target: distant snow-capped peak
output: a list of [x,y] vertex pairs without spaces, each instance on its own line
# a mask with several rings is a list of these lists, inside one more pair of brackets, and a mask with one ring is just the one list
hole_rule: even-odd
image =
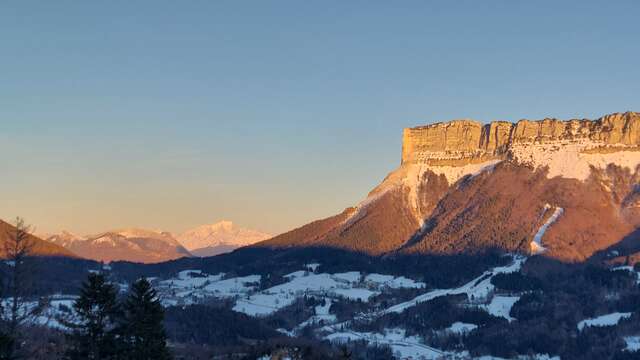
[[227,220],[223,220],[212,224],[203,225],[187,231],[180,235],[177,239],[186,248],[191,251],[211,247],[222,246],[239,247],[248,245],[270,238],[272,235],[258,231],[238,227],[231,221]]
[[71,232],[63,229],[60,233],[54,234],[44,234],[40,235],[41,238],[53,243],[66,247],[78,241],[83,241],[87,239],[86,237],[77,235]]

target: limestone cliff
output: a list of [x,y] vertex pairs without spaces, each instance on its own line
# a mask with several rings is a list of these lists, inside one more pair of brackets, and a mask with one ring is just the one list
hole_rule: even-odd
[[640,113],[627,112],[608,115],[596,120],[568,120],[546,119],[537,121],[493,122],[486,124],[470,120],[458,120],[403,130],[402,166],[392,172],[357,205],[336,216],[314,222],[278,236],[259,245],[280,248],[306,246],[328,246],[376,255],[392,253],[454,254],[479,252],[495,248],[551,257],[564,261],[583,261],[599,253],[609,257],[613,248],[621,256],[640,254],[640,141]]
[[640,146],[640,114],[633,112],[608,114],[596,120],[578,119],[564,121],[556,119],[533,120],[521,120],[516,123],[497,121],[486,124],[471,120],[459,120],[405,129],[403,135],[402,164],[460,165],[492,159],[511,157],[518,146],[534,144],[551,144],[561,147],[568,144],[582,144],[579,152],[610,152],[616,149],[628,150]]

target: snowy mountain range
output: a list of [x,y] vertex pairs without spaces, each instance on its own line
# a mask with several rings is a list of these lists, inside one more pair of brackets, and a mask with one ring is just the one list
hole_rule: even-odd
[[67,231],[46,237],[47,241],[61,246],[84,258],[107,262],[120,260],[147,263],[157,263],[191,255],[170,233],[136,228],[125,229],[109,231],[93,235],[79,236]]
[[249,245],[271,238],[271,235],[258,231],[238,227],[233,222],[225,220],[209,225],[203,225],[187,231],[177,237],[178,241],[195,256],[211,256],[230,251],[236,248]]
[[127,261],[147,263],[156,263],[176,259],[181,257],[200,256],[211,256],[223,253],[270,238],[268,234],[253,230],[237,227],[230,221],[221,221],[210,225],[203,225],[187,231],[176,238],[169,232],[135,228],[113,230],[91,235],[77,235],[68,231],[43,236],[48,242],[58,245],[84,258],[106,262],[115,261]]

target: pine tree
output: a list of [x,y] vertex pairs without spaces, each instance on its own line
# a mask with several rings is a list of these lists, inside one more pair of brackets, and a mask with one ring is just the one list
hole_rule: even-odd
[[160,360],[171,359],[172,357],[166,345],[166,336],[163,323],[164,317],[164,310],[158,299],[156,291],[152,287],[146,279],[142,278],[133,284],[130,292],[124,304],[124,335],[126,346],[126,359],[145,360]]
[[15,340],[7,334],[1,331],[0,336],[0,360],[8,360],[14,358],[13,353],[14,344]]
[[121,347],[118,333],[120,329],[118,323],[120,312],[116,297],[116,291],[113,285],[107,282],[102,274],[91,273],[86,282],[82,285],[80,296],[74,304],[75,321],[64,322],[73,330],[69,336],[70,347],[65,354],[67,358],[73,360],[103,360],[116,359]]

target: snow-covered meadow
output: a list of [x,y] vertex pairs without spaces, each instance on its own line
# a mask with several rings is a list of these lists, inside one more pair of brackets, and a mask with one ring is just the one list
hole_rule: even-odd
[[[465,354],[448,353],[429,346],[419,337],[406,335],[405,330],[400,328],[387,329],[382,333],[360,332],[353,330],[352,321],[365,321],[393,313],[399,313],[418,304],[443,296],[465,294],[468,300],[465,305],[485,310],[489,314],[511,320],[515,320],[509,315],[511,308],[520,297],[516,294],[497,294],[491,280],[495,275],[518,272],[527,258],[519,255],[509,255],[511,259],[508,265],[492,268],[459,287],[447,289],[428,289],[428,284],[401,276],[353,271],[334,273],[318,272],[319,264],[310,264],[283,276],[284,282],[261,290],[260,281],[265,276],[255,275],[239,277],[229,277],[224,274],[206,274],[199,270],[184,270],[174,277],[154,282],[165,305],[180,305],[204,302],[210,299],[226,299],[233,302],[232,310],[256,317],[263,317],[271,315],[304,297],[311,297],[320,301],[320,305],[316,305],[310,317],[290,329],[277,329],[283,334],[294,337],[303,329],[310,326],[327,340],[337,343],[349,341],[363,340],[371,344],[388,345],[399,358],[414,358],[435,359],[445,355],[455,358],[464,358]],[[397,289],[412,289],[423,293],[410,300],[394,304],[382,309],[354,315],[351,321],[338,322],[338,318],[330,310],[332,305],[344,299],[357,301],[366,304],[379,295]],[[453,321],[449,328],[443,329],[440,333],[461,334],[474,331],[478,325]]]
[[356,271],[330,274],[312,272],[317,268],[317,264],[308,264],[304,270],[295,271],[284,276],[285,282],[266,289],[260,290],[261,275],[252,275],[241,277],[226,277],[225,273],[213,274],[206,274],[199,270],[185,270],[178,273],[176,277],[153,282],[164,305],[185,305],[203,302],[209,299],[230,299],[235,300],[234,311],[240,312],[253,316],[267,316],[292,304],[296,299],[306,296],[327,299],[343,299],[358,300],[364,302],[388,289],[412,288],[419,289],[424,288],[426,284],[403,277],[399,277],[374,273],[366,275]]

